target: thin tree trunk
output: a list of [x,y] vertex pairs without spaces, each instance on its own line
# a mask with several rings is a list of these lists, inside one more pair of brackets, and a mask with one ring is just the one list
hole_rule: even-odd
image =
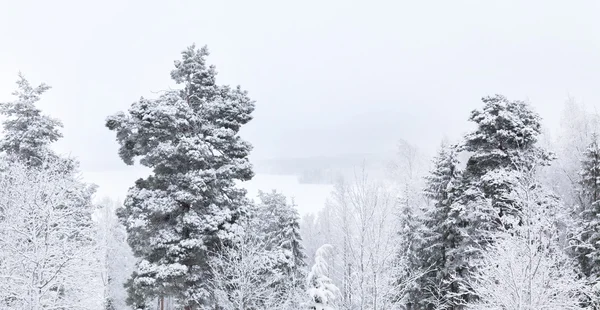
[[164,310],[164,297],[161,296],[160,299],[160,310]]

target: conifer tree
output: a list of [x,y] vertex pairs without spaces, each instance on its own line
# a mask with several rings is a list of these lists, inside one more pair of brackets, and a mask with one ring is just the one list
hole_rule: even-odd
[[[411,278],[416,273],[422,272],[424,263],[422,260],[426,255],[422,252],[426,251],[425,247],[425,237],[429,228],[424,225],[425,223],[423,215],[416,211],[423,211],[421,210],[414,210],[414,206],[410,204],[406,197],[401,197],[398,202],[399,206],[398,225],[398,248],[399,252],[396,258],[396,264],[407,267],[398,269],[395,275],[397,291],[394,298],[397,303],[406,297],[406,302],[414,308],[422,302],[423,293],[420,286],[421,282],[410,283],[409,287],[403,287],[400,283],[407,283],[407,279]],[[399,293],[405,293],[404,296]]]
[[63,136],[59,130],[63,124],[58,120],[42,114],[40,109],[36,105],[40,98],[51,87],[43,83],[34,88],[23,75],[19,73],[17,84],[19,88],[12,94],[17,97],[15,101],[0,103],[0,113],[6,118],[3,122],[3,136],[0,140],[0,151],[4,152],[10,157],[19,160],[32,166],[39,166],[49,157],[56,157],[49,145]]
[[469,119],[477,125],[476,130],[466,135],[462,148],[463,151],[471,152],[472,154],[467,162],[463,178],[467,187],[476,187],[487,198],[491,199],[493,205],[501,215],[511,208],[512,202],[509,198],[510,184],[505,181],[511,172],[521,169],[527,170],[537,165],[547,165],[553,155],[535,145],[541,132],[541,118],[530,109],[529,105],[522,101],[512,101],[501,95],[496,95],[482,98],[484,105],[482,110],[474,110]]
[[597,134],[592,134],[592,141],[583,155],[581,166],[580,179],[582,202],[581,210],[578,218],[581,228],[581,243],[577,250],[577,254],[582,271],[587,276],[596,279],[600,276],[600,147],[597,140]]
[[315,255],[315,263],[312,267],[307,278],[307,292],[310,298],[308,310],[334,310],[334,302],[339,294],[339,290],[328,276],[330,267],[327,262],[327,257],[331,254],[332,246],[328,244],[325,244],[318,249]]
[[420,246],[421,250],[417,255],[416,264],[411,269],[424,271],[424,275],[416,281],[416,289],[412,291],[409,297],[410,302],[418,309],[437,309],[443,306],[447,306],[448,299],[447,294],[451,288],[451,281],[447,258],[449,250],[456,247],[455,243],[460,234],[452,216],[457,214],[451,210],[452,202],[452,186],[459,176],[457,154],[454,146],[443,144],[433,161],[433,167],[426,179],[425,196],[432,201],[424,214],[423,225],[427,228],[424,232],[423,241]]
[[[36,105],[42,96],[50,87],[45,84],[34,87],[19,73],[15,101],[0,103],[0,112],[3,116],[3,135],[0,139],[0,150],[5,157],[0,159],[0,170],[8,186],[4,186],[4,197],[8,202],[0,206],[0,224],[4,241],[19,243],[19,247],[13,247],[3,243],[6,255],[16,258],[13,262],[18,268],[7,265],[1,268],[12,274],[8,277],[26,282],[8,284],[8,287],[29,291],[20,297],[28,299],[29,307],[36,308],[45,303],[47,307],[60,309],[78,307],[84,308],[82,299],[89,298],[90,303],[95,299],[90,296],[80,297],[86,294],[97,294],[100,287],[98,278],[92,277],[98,270],[96,258],[98,251],[92,218],[94,207],[91,201],[96,186],[82,183],[75,168],[76,160],[60,157],[51,150],[51,144],[62,137],[60,121],[44,115]],[[41,284],[45,286],[37,292],[29,288]],[[78,279],[87,275],[87,286]],[[10,263],[10,259],[0,258],[0,263]],[[53,301],[42,301],[43,294]],[[0,277],[7,280],[7,274]],[[15,308],[26,308],[22,305]],[[3,291],[10,292],[4,287]]]
[[270,250],[280,251],[282,259],[278,267],[284,275],[281,285],[291,287],[287,290],[292,290],[303,289],[304,280],[306,276],[305,271],[307,258],[302,245],[302,238],[300,234],[299,216],[294,204],[288,203],[286,198],[283,194],[273,191],[271,193],[259,192],[260,206],[259,204],[260,211],[259,218],[264,224],[263,230],[266,235],[267,242],[270,246]]
[[245,191],[236,185],[236,181],[246,181],[254,176],[248,158],[252,146],[238,136],[239,129],[253,118],[254,103],[240,87],[235,88],[217,85],[215,67],[207,65],[206,58],[209,54],[206,47],[198,49],[193,45],[182,52],[182,59],[176,62],[170,77],[183,89],[166,91],[156,99],[143,98],[132,104],[127,113],[121,112],[107,118],[106,126],[115,133],[120,146],[119,154],[124,162],[131,165],[137,158],[142,165],[152,168],[152,175],[136,182],[129,192],[119,215],[129,234],[128,241],[134,253],[140,260],[128,286],[130,297],[129,303],[138,306],[151,298],[173,295],[184,309],[194,309],[211,303],[211,294],[208,284],[212,275],[208,264],[211,253],[218,253],[220,244],[228,244],[238,231],[236,221],[240,215],[240,208],[246,204]]
[[452,243],[450,248],[446,249],[446,269],[450,278],[450,297],[449,304],[456,309],[460,309],[465,301],[470,302],[478,298],[464,289],[470,275],[477,267],[477,261],[483,248],[489,243],[489,232],[501,229],[511,229],[503,226],[518,222],[502,220],[504,216],[518,216],[519,206],[511,194],[514,187],[515,175],[523,171],[529,171],[538,166],[547,165],[554,155],[538,147],[536,143],[541,132],[540,117],[530,109],[529,105],[521,101],[511,101],[501,95],[483,97],[484,108],[471,113],[469,120],[476,124],[476,129],[467,135],[459,149],[468,152],[470,156],[460,177],[451,188],[452,200],[448,219],[454,232],[451,236]]

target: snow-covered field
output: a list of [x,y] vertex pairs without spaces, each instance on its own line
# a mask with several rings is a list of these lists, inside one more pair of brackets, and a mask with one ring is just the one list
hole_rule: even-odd
[[[298,182],[298,177],[293,175],[281,175],[257,174],[251,181],[242,183],[242,186],[248,190],[249,197],[255,198],[259,190],[266,191],[276,190],[291,198],[293,197],[298,208],[300,215],[317,212],[323,207],[328,196],[332,189],[332,185],[316,184],[302,184]],[[132,186],[137,179],[148,175],[149,170],[142,167],[127,167],[126,169],[115,171],[85,171],[82,173],[85,181],[98,185],[97,191],[95,196],[96,200],[106,197],[122,200],[126,195],[128,188]]]

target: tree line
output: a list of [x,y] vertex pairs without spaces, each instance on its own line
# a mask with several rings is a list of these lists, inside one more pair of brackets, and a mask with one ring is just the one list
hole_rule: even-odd
[[53,152],[51,144],[61,138],[61,122],[43,114],[36,104],[50,87],[44,84],[33,86],[20,74],[14,101],[0,104],[4,131],[0,144],[0,309],[182,309],[186,310],[319,309],[598,309],[599,297],[597,280],[600,256],[600,148],[595,130],[599,120],[572,100],[567,103],[558,140],[549,138],[540,118],[527,103],[497,95],[482,98],[482,107],[469,114],[474,129],[456,142],[444,141],[430,164],[412,145],[403,142],[386,178],[372,175],[367,166],[357,167],[352,175],[340,176],[321,213],[300,218],[293,201],[276,191],[260,192],[255,202],[239,185],[255,175],[248,157],[253,147],[238,134],[243,125],[251,121],[255,103],[242,88],[216,84],[216,67],[207,64],[208,48],[191,46],[184,50],[169,75],[179,87],[162,92],[157,98],[140,98],[126,110],[107,117],[105,127],[114,133],[119,146],[118,155],[126,165],[140,164],[151,169],[151,174],[132,184],[123,202],[107,199],[93,203],[95,186],[81,180],[77,160]]

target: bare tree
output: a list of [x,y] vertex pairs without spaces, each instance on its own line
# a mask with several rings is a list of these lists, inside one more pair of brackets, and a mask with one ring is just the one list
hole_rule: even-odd
[[28,167],[24,164],[15,162],[4,168],[0,176],[0,265],[0,308],[20,310],[61,309],[100,309],[103,305],[102,293],[103,287],[97,248],[94,241],[94,227],[90,217],[92,205],[90,199],[94,189],[79,181],[65,166],[65,161],[55,160],[38,167]]
[[554,310],[583,309],[580,304],[581,298],[587,289],[584,280],[580,279],[575,271],[575,262],[565,252],[559,241],[559,229],[556,224],[560,222],[563,209],[558,200],[545,192],[536,181],[531,172],[520,172],[513,180],[514,190],[511,194],[516,202],[514,217],[503,217],[509,228],[494,234],[490,237],[491,245],[483,253],[483,258],[467,288],[479,297],[479,301],[467,305],[469,309],[505,309],[524,310],[545,309]]

